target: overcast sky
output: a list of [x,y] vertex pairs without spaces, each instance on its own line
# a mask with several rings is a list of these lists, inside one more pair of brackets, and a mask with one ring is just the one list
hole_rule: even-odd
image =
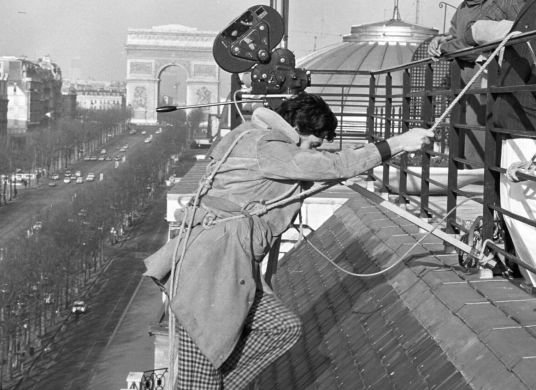
[[[72,61],[80,63],[80,77],[101,80],[124,80],[126,72],[125,42],[128,28],[147,28],[160,25],[179,24],[204,30],[219,32],[233,19],[253,5],[260,4],[269,4],[269,1],[229,0],[14,0],[1,0],[3,21],[0,25],[0,55],[25,56],[32,60],[47,54],[61,67],[65,78],[70,78]],[[391,19],[393,14],[394,0],[290,0],[289,25],[289,49],[293,50],[298,58],[312,51],[314,47],[318,48],[341,41],[341,35],[350,33],[351,26]],[[421,26],[437,28],[442,33],[445,9],[447,10],[447,28],[454,9],[450,7],[439,8],[440,0],[400,0],[399,6],[402,20],[412,24],[418,21]],[[456,7],[462,0],[450,0],[450,4]],[[416,4],[420,4],[418,14]]]

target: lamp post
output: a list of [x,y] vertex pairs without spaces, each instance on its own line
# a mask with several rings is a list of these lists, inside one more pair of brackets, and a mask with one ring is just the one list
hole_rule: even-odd
[[443,28],[443,34],[445,34],[446,28],[446,20],[447,10],[449,7],[455,9],[456,11],[457,7],[453,5],[443,1],[442,0],[439,4],[439,8],[441,8],[445,7],[444,13]]

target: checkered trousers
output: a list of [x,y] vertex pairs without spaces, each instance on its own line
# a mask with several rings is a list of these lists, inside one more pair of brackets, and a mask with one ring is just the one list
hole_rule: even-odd
[[292,347],[301,335],[301,323],[299,318],[284,306],[282,302],[272,294],[257,291],[254,302],[246,320],[243,332],[237,345],[230,356],[219,369],[215,369],[212,365],[200,351],[183,328],[179,324],[179,340],[178,367],[176,389],[181,390],[238,390],[243,389],[270,364]]

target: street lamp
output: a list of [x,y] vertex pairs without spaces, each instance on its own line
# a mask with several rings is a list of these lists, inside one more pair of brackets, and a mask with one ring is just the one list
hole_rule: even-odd
[[443,1],[442,0],[439,4],[439,8],[441,8],[445,7],[444,13],[443,28],[443,34],[445,34],[446,28],[446,16],[448,7],[450,7],[456,10],[457,8],[457,7],[453,5]]

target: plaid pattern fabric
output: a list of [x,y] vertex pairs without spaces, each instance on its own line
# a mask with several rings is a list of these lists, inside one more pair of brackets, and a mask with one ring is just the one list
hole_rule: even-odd
[[184,390],[217,390],[224,389],[237,390],[245,388],[265,368],[294,345],[301,334],[301,323],[299,318],[284,306],[282,302],[272,294],[271,295],[258,290],[253,305],[247,317],[242,335],[237,345],[231,355],[218,371],[211,364],[202,354],[182,327],[179,328],[179,362],[177,382],[177,389]]

